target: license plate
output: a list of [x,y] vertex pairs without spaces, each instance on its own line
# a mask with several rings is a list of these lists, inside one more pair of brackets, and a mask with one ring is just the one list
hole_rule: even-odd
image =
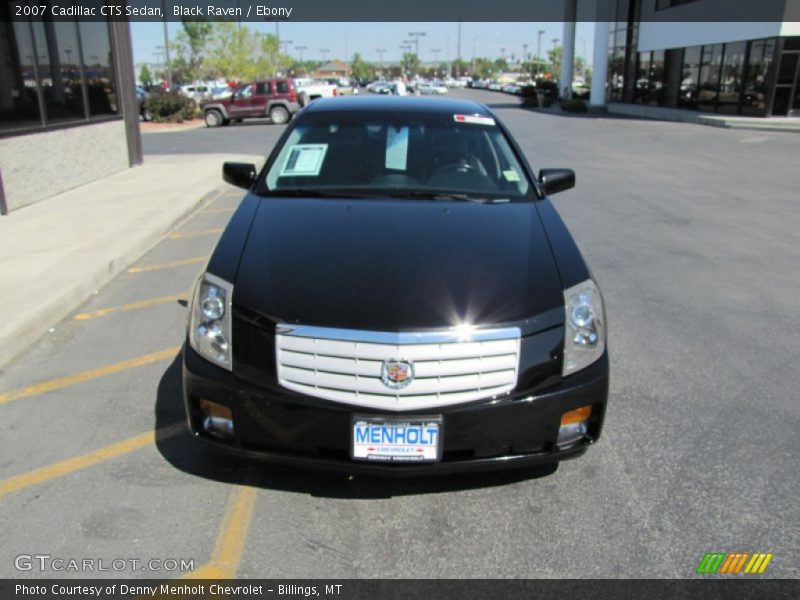
[[406,417],[400,418],[363,416],[355,415],[353,419],[352,458],[356,460],[388,462],[438,462],[441,458],[441,449],[442,417]]

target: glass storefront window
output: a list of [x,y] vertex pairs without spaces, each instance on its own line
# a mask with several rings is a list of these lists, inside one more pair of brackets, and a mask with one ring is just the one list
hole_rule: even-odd
[[[49,126],[84,122],[89,119],[119,114],[116,77],[109,22],[63,22],[52,20],[14,20],[11,15],[11,4],[3,1],[0,5],[0,134],[11,134]],[[99,0],[85,0],[98,4]]]
[[648,103],[654,105],[663,105],[664,60],[664,51],[655,51],[652,54],[649,72],[649,80]]
[[664,65],[663,86],[660,101],[660,105],[668,107],[677,107],[679,102],[680,92],[682,77],[683,58],[684,52],[682,48],[668,50],[664,52]]
[[703,46],[699,78],[698,95],[698,107],[700,111],[714,112],[716,109],[723,45],[721,44]]
[[698,46],[686,48],[684,52],[682,75],[678,105],[679,107],[696,109],[698,104],[698,95],[700,66],[700,62],[702,47]]
[[80,63],[80,54],[75,23],[46,21],[33,24],[39,61],[39,67],[48,123],[53,123],[86,118],[85,113]]
[[777,82],[778,85],[791,85],[794,81],[798,60],[798,54],[794,53],[783,53],[780,60],[778,69]]
[[742,74],[745,58],[746,42],[737,42],[725,44],[723,61],[719,87],[718,101],[717,109],[719,113],[728,114],[737,114],[740,95],[742,90]]
[[[28,22],[11,22],[10,17],[8,21],[0,21],[0,130],[15,128],[33,127],[42,126],[42,117],[40,112],[32,36]],[[2,8],[7,9],[9,5],[2,2]]]
[[108,26],[103,22],[94,22],[82,21],[79,25],[83,49],[84,69],[86,80],[90,116],[118,114],[115,76],[114,72]]
[[768,89],[769,75],[773,60],[775,43],[773,39],[750,41],[750,52],[744,78],[744,90],[741,114],[751,116],[764,116],[766,112],[766,104],[768,97]]
[[648,102],[649,82],[651,59],[651,52],[638,53],[636,76],[636,81],[634,97],[634,102],[646,104]]

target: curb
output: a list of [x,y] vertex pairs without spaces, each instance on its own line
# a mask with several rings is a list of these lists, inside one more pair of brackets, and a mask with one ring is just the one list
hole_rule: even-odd
[[15,323],[4,339],[0,339],[0,371],[14,359],[20,356],[33,344],[40,339],[56,324],[60,322],[92,296],[92,294],[125,270],[150,250],[179,225],[205,206],[209,202],[225,193],[226,186],[218,186],[191,205],[180,215],[165,226],[153,231],[147,232],[137,239],[132,241],[119,255],[104,263],[100,264],[66,289],[62,289],[49,297],[47,301],[33,313],[24,316]]
[[178,124],[173,127],[155,128],[143,127],[140,121],[139,128],[141,134],[175,133],[199,129],[206,126],[205,122],[201,120],[199,123],[185,124],[186,125]]

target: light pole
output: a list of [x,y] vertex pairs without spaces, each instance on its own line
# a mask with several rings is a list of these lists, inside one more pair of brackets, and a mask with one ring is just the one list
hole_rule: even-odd
[[538,31],[537,50],[537,54],[536,59],[537,57],[536,75],[539,76],[539,68],[541,61],[541,38],[545,31],[546,30],[540,29]]
[[379,65],[382,72],[383,69],[383,55],[387,50],[384,48],[378,48],[376,50],[379,56]]
[[303,51],[307,50],[309,48],[306,46],[295,46],[295,51],[296,49],[299,53],[299,62],[302,63],[303,61]]
[[523,53],[521,61],[523,64],[527,59],[527,49],[529,45],[529,44],[525,43],[527,44],[522,44],[523,49]]
[[475,68],[476,48],[476,40],[479,38],[476,36],[477,37],[473,37],[472,53],[471,68],[471,75],[474,79],[475,72]]
[[438,55],[441,51],[441,49],[431,49],[431,51],[434,57],[434,63],[438,63]]
[[420,53],[419,46],[419,38],[426,36],[426,33],[417,31],[418,32],[409,32],[408,36],[414,38],[415,48],[415,52],[419,58]]
[[323,58],[323,62],[327,62],[327,55],[330,51],[330,49],[326,48],[322,49],[320,49],[320,53],[322,54]]
[[289,51],[288,50],[288,46],[294,42],[291,40],[280,40],[279,45],[283,45],[284,49],[283,53],[288,55]]
[[[172,73],[170,61],[169,46],[169,37],[167,21],[166,18],[163,23],[164,35],[164,43],[165,59],[167,71],[167,77],[168,89],[172,90]],[[167,14],[166,5],[166,0],[162,1],[163,14]]]
[[[412,49],[412,45],[409,41],[405,43],[400,45],[399,47],[404,53],[408,52]],[[401,70],[403,75],[407,75],[403,60],[401,58]]]

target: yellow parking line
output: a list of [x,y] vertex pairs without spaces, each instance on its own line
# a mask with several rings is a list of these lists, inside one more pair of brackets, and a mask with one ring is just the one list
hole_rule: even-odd
[[0,394],[0,405],[22,398],[40,394],[74,385],[86,381],[175,357],[181,347],[177,346],[141,356],[64,377],[43,382],[34,385]]
[[114,443],[94,451],[0,481],[0,500],[6,495],[68,474],[122,455],[127,454],[154,443],[157,437],[170,437],[185,429],[185,425],[181,422],[155,431],[144,433],[120,442]]
[[159,297],[135,302],[119,306],[105,308],[90,312],[76,314],[72,319],[81,321],[106,316],[110,314],[135,310],[146,308],[158,305],[187,299],[186,293],[177,294]]
[[196,231],[182,232],[177,232],[173,233],[168,236],[171,239],[178,239],[211,235],[221,233],[223,230],[223,228],[212,228],[212,229]]
[[181,578],[200,579],[235,579],[244,550],[247,535],[253,515],[256,496],[255,488],[238,486],[231,494],[226,511],[210,561],[198,570],[186,575]]
[[204,209],[199,212],[202,214],[208,214],[227,213],[231,213],[235,211],[236,207],[231,208],[222,208]]
[[149,264],[143,265],[139,267],[133,267],[128,269],[128,273],[138,273],[151,271],[165,269],[187,265],[204,263],[209,258],[206,256],[201,256],[190,258],[177,260],[163,263]]

